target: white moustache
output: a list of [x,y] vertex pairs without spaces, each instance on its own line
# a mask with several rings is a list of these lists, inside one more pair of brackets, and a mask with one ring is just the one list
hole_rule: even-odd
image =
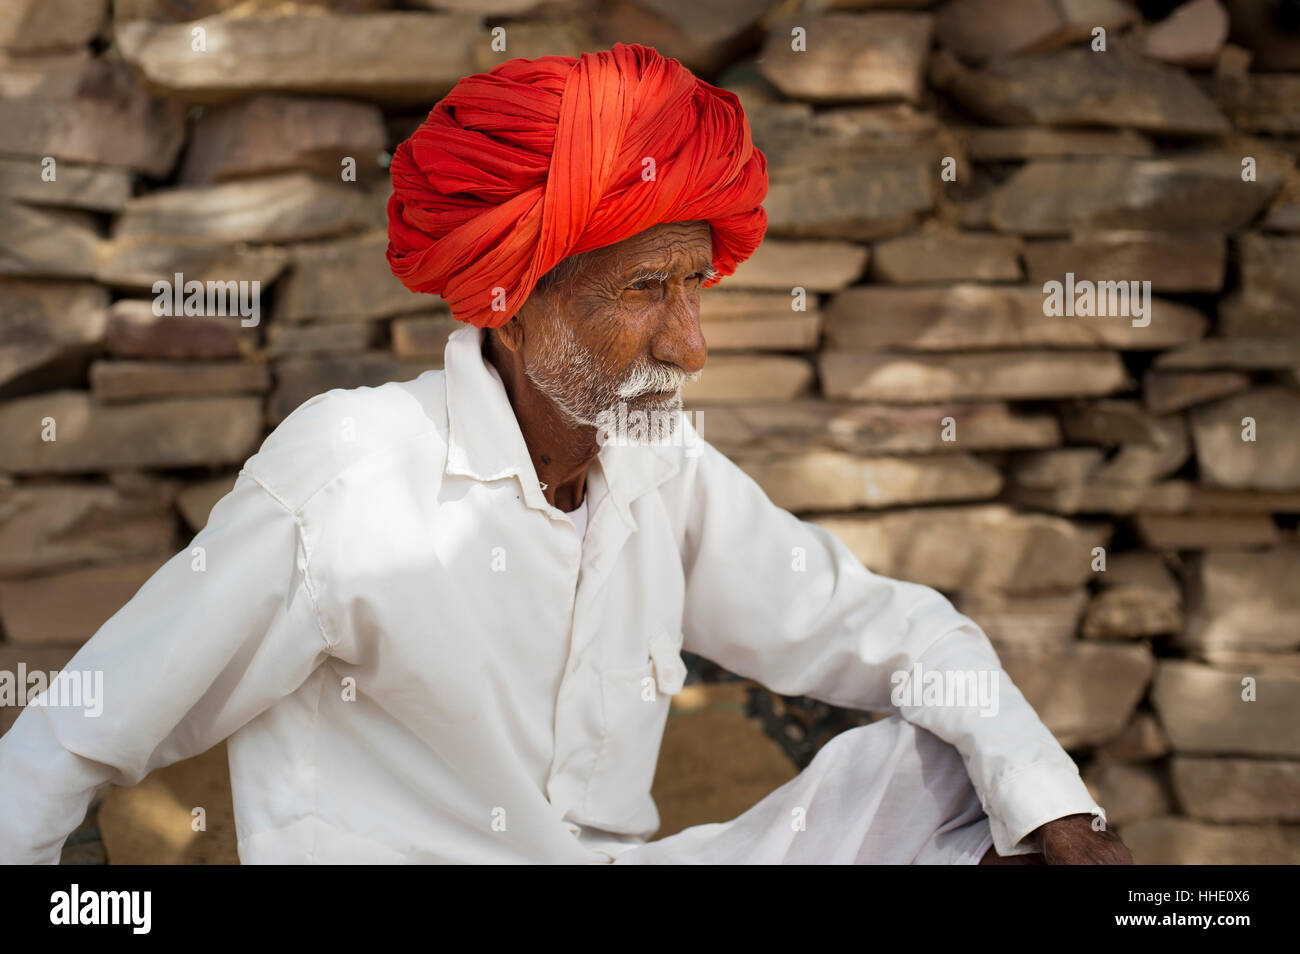
[[641,367],[633,372],[619,388],[618,395],[622,400],[630,400],[643,395],[662,392],[676,392],[688,380],[698,377],[698,372],[692,376],[674,366],[658,364]]

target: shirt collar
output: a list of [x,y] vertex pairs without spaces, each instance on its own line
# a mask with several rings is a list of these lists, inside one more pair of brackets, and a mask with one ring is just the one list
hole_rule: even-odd
[[[528,506],[547,511],[554,510],[544,496],[526,444],[499,373],[482,355],[483,329],[468,325],[451,333],[443,355],[448,421],[448,451],[445,472],[487,482],[517,476]],[[670,446],[624,446],[604,444],[597,456],[609,497],[630,530],[637,527],[630,508],[632,502],[676,474],[681,466],[680,449]]]

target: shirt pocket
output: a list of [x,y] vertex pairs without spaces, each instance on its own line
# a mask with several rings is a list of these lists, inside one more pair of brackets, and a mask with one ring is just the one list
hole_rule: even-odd
[[681,690],[687,670],[680,654],[682,635],[661,629],[650,640],[647,648],[648,662],[634,668],[604,671],[600,677],[603,712],[603,735],[587,789],[584,814],[588,823],[609,832],[649,836],[658,826],[658,816],[650,793],[672,696]]

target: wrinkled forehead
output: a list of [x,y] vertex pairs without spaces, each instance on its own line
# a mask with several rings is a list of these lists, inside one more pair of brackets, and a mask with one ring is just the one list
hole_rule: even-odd
[[684,267],[694,270],[708,265],[712,258],[711,232],[708,223],[703,221],[663,223],[616,243],[586,252],[571,258],[579,258],[593,266],[611,269],[640,268],[671,270]]
[[635,279],[636,275],[686,273],[711,269],[712,257],[711,229],[706,221],[695,221],[657,225],[620,242],[568,256],[541,277],[533,292],[543,296],[573,288],[578,278],[604,287]]

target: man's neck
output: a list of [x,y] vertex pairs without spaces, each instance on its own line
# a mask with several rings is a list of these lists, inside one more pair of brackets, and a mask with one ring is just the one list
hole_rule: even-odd
[[550,504],[566,512],[576,510],[583,501],[587,470],[599,451],[595,427],[575,424],[563,415],[546,396],[541,393],[527,376],[517,353],[499,345],[490,330],[483,337],[483,355],[496,369],[501,378],[519,425],[539,480],[545,487],[543,492]]

